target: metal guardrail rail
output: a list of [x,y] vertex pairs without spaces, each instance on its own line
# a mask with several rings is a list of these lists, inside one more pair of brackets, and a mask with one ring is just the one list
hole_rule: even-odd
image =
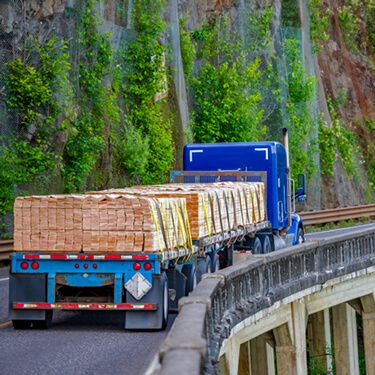
[[4,241],[0,241],[0,261],[9,259],[12,251],[13,251],[13,240],[2,240]]
[[299,214],[302,218],[305,225],[314,225],[340,221],[342,220],[355,219],[364,218],[362,217],[375,218],[375,204],[369,204],[367,205],[353,206],[322,210],[316,211],[312,211],[300,212]]
[[232,328],[245,319],[287,297],[314,286],[323,284],[329,280],[371,267],[375,265],[375,228],[359,230],[351,234],[343,234],[327,239],[309,242],[262,256],[255,256],[251,259],[219,271],[213,274],[204,275],[203,279],[189,296],[180,300],[179,313],[167,337],[160,347],[157,360],[147,374],[170,375],[168,374],[191,375],[218,373],[218,356],[222,341],[229,337]]

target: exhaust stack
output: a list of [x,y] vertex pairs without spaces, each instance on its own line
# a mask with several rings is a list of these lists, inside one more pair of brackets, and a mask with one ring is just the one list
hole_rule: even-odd
[[291,224],[291,206],[292,208],[291,201],[292,197],[291,186],[291,173],[290,169],[289,148],[289,140],[288,129],[283,127],[282,132],[282,142],[286,152],[286,170],[288,182],[287,185],[287,202],[288,208],[287,206],[288,212],[288,226],[285,230],[285,232],[290,228]]

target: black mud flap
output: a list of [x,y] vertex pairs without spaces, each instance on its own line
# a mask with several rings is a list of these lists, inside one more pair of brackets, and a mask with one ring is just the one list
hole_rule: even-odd
[[158,275],[153,276],[153,285],[150,291],[140,300],[135,299],[126,289],[126,303],[145,304],[150,303],[157,304],[157,311],[126,311],[125,316],[125,329],[138,330],[148,329],[155,330],[163,329],[164,325],[163,318],[163,303],[164,291],[163,286],[165,282],[167,282],[165,274],[160,276]]
[[185,296],[187,277],[183,273],[178,270],[174,269],[168,269],[167,272],[169,289],[170,293],[169,300],[169,310],[172,312],[178,312],[178,303],[179,299]]
[[42,274],[25,275],[21,274],[10,274],[9,285],[9,314],[11,320],[46,320],[46,310],[20,310],[12,308],[13,302],[29,303],[36,302],[47,302],[47,276]]

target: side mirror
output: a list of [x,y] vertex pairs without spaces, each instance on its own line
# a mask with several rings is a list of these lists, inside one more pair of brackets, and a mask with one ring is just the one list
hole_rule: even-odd
[[296,196],[298,201],[300,202],[304,202],[306,197],[306,175],[304,174],[298,174],[298,185]]

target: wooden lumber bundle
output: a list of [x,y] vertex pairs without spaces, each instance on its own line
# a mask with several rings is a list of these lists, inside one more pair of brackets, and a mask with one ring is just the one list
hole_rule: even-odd
[[194,184],[171,184],[148,186],[136,186],[131,188],[106,190],[101,192],[92,192],[88,194],[130,194],[140,196],[162,197],[169,198],[185,198],[186,202],[192,237],[194,240],[257,223],[266,220],[265,201],[265,191],[263,183],[253,182],[224,182],[220,183]]
[[86,252],[154,252],[188,246],[190,239],[185,199],[177,198],[169,199],[113,194],[101,194],[99,195],[60,195],[21,197],[16,199],[14,210],[15,220],[14,247],[15,251],[78,252],[82,250]]

